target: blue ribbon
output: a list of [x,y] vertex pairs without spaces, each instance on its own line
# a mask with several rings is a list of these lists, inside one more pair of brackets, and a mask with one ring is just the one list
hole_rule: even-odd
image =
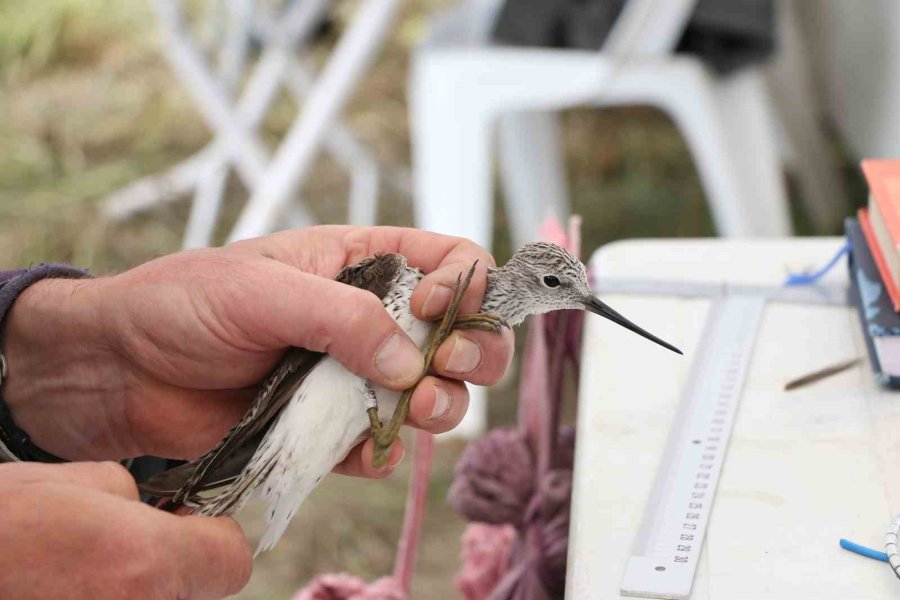
[[784,284],[784,286],[791,286],[812,285],[816,283],[830,271],[839,261],[844,255],[849,253],[850,249],[850,244],[846,242],[829,261],[826,265],[817,271],[809,274],[805,273],[794,274],[790,274]]
[[885,562],[888,562],[887,554],[855,543],[846,539],[842,538],[839,541],[841,547],[845,549],[863,556],[869,558]]

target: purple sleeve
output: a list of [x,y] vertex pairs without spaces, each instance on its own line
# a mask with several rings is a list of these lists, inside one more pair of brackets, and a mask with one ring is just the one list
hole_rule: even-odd
[[[78,279],[90,277],[87,271],[60,264],[40,264],[27,269],[0,272],[0,326],[17,297],[29,286],[43,279],[52,278]],[[0,394],[0,462],[15,460],[28,460],[46,462],[59,462],[63,460],[41,449],[32,443],[28,435],[16,426],[9,408]]]
[[31,268],[0,272],[0,322],[1,324],[15,299],[28,287],[38,281],[49,278],[79,279],[89,277],[88,271],[61,264],[46,263],[37,265]]
[[28,270],[24,269],[16,269],[18,270],[4,271],[0,271],[0,285],[7,281],[25,273]]

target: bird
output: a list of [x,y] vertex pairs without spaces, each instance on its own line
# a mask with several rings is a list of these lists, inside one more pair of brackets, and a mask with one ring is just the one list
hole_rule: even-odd
[[[267,503],[267,527],[255,553],[271,549],[281,537],[299,507],[316,486],[367,434],[376,438],[376,461],[383,462],[406,416],[411,389],[402,393],[377,386],[354,374],[327,354],[291,347],[265,381],[243,417],[214,448],[202,457],[158,474],[139,484],[140,489],[167,510],[185,506],[200,514],[218,516],[236,513],[254,496]],[[377,254],[342,270],[335,280],[369,291],[380,298],[386,310],[417,345],[426,349],[424,374],[437,347],[453,329],[475,328],[498,332],[504,327],[519,325],[530,315],[566,309],[584,309],[610,320],[680,355],[681,350],[637,326],[597,298],[590,287],[585,266],[567,250],[553,243],[535,242],[521,246],[504,266],[488,269],[481,313],[459,316],[457,307],[474,272],[474,264],[463,281],[459,278],[450,307],[439,326],[414,318],[410,306],[411,294],[425,273],[408,265],[405,257],[397,253]],[[390,423],[383,423],[378,411],[394,409]]]

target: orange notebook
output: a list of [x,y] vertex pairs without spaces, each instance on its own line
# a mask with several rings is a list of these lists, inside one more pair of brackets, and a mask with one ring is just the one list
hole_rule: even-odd
[[862,169],[868,183],[872,198],[877,206],[894,246],[895,250],[900,251],[900,160],[880,160],[868,159],[862,161]]
[[892,276],[888,269],[887,263],[880,247],[876,239],[870,222],[868,209],[860,209],[858,212],[858,220],[867,244],[870,250],[886,289],[896,312],[900,312],[900,292],[895,284]]

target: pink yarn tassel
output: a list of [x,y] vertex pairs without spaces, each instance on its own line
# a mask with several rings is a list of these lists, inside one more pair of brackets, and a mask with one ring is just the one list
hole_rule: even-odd
[[391,576],[377,580],[371,584],[360,578],[347,574],[341,573],[317,576],[310,584],[295,595],[293,600],[408,600],[408,595]]
[[[457,464],[449,501],[457,512],[472,521],[463,537],[462,566],[456,586],[467,600],[549,600],[562,597],[564,593],[575,432],[570,428],[559,428],[560,408],[566,364],[577,368],[582,313],[575,310],[534,317],[531,321],[522,362],[519,396],[518,429],[496,429],[470,444]],[[565,247],[577,256],[580,250],[580,219],[573,217],[568,224],[568,235],[558,220],[550,220],[541,227],[541,238]]]
[[469,524],[463,536],[461,557],[462,567],[456,579],[456,587],[465,600],[487,600],[508,569],[516,534],[515,528],[510,525],[492,525],[478,522]]

